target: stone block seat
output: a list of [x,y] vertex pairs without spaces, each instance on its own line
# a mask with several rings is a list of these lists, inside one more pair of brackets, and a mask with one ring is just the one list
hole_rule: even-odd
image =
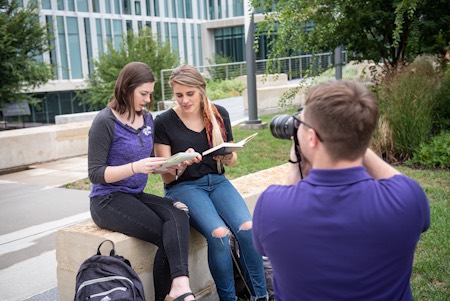
[[[75,289],[75,280],[78,269],[84,260],[96,253],[98,245],[105,239],[110,239],[115,243],[116,253],[130,260],[133,268],[142,280],[147,300],[154,300],[153,279],[152,273],[153,259],[157,249],[155,245],[120,233],[114,232],[97,227],[91,219],[58,230],[56,240],[57,274],[57,286],[60,300],[73,300]],[[208,268],[206,239],[195,230],[191,228],[189,259],[190,277],[191,287],[196,296],[197,300],[208,301],[218,300],[214,282]],[[284,184],[290,164],[284,164],[235,179],[231,181],[243,197],[251,213],[253,213],[254,207],[259,196],[270,184]],[[109,249],[105,246],[101,254],[109,254]]]

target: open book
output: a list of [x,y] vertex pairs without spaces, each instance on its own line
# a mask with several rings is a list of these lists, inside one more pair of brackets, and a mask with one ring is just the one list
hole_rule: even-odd
[[166,163],[165,163],[160,167],[154,170],[159,172],[164,171],[169,167],[177,165],[182,162],[187,160],[191,160],[198,156],[200,154],[196,152],[180,152],[176,154],[175,154],[168,158]]
[[247,142],[248,142],[255,137],[258,133],[255,133],[240,141],[235,143],[229,142],[225,142],[219,145],[214,147],[207,150],[202,153],[202,156],[211,155],[215,156],[216,155],[221,155],[230,153],[238,150],[243,148]]

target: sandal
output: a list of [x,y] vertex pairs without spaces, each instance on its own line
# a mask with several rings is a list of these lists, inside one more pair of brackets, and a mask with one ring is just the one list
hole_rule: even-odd
[[[184,301],[184,297],[185,299],[186,297],[191,295],[195,297],[195,295],[191,292],[190,292],[183,294],[176,298],[175,299],[171,297],[168,295],[166,296],[165,301]],[[193,300],[195,301],[195,299]]]

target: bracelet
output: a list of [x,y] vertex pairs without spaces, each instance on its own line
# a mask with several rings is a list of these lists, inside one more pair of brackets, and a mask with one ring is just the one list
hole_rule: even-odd
[[134,175],[136,174],[133,167],[133,162],[131,162],[130,165],[131,165],[131,169]]
[[300,163],[297,161],[293,161],[290,159],[289,158],[288,162],[294,164]]

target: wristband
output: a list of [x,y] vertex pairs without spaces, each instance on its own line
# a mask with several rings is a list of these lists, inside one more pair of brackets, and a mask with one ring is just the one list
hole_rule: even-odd
[[133,167],[133,163],[134,162],[130,163],[131,167],[131,169],[134,175],[136,174]]
[[290,159],[289,158],[288,162],[294,164],[300,163],[297,161],[293,161]]

